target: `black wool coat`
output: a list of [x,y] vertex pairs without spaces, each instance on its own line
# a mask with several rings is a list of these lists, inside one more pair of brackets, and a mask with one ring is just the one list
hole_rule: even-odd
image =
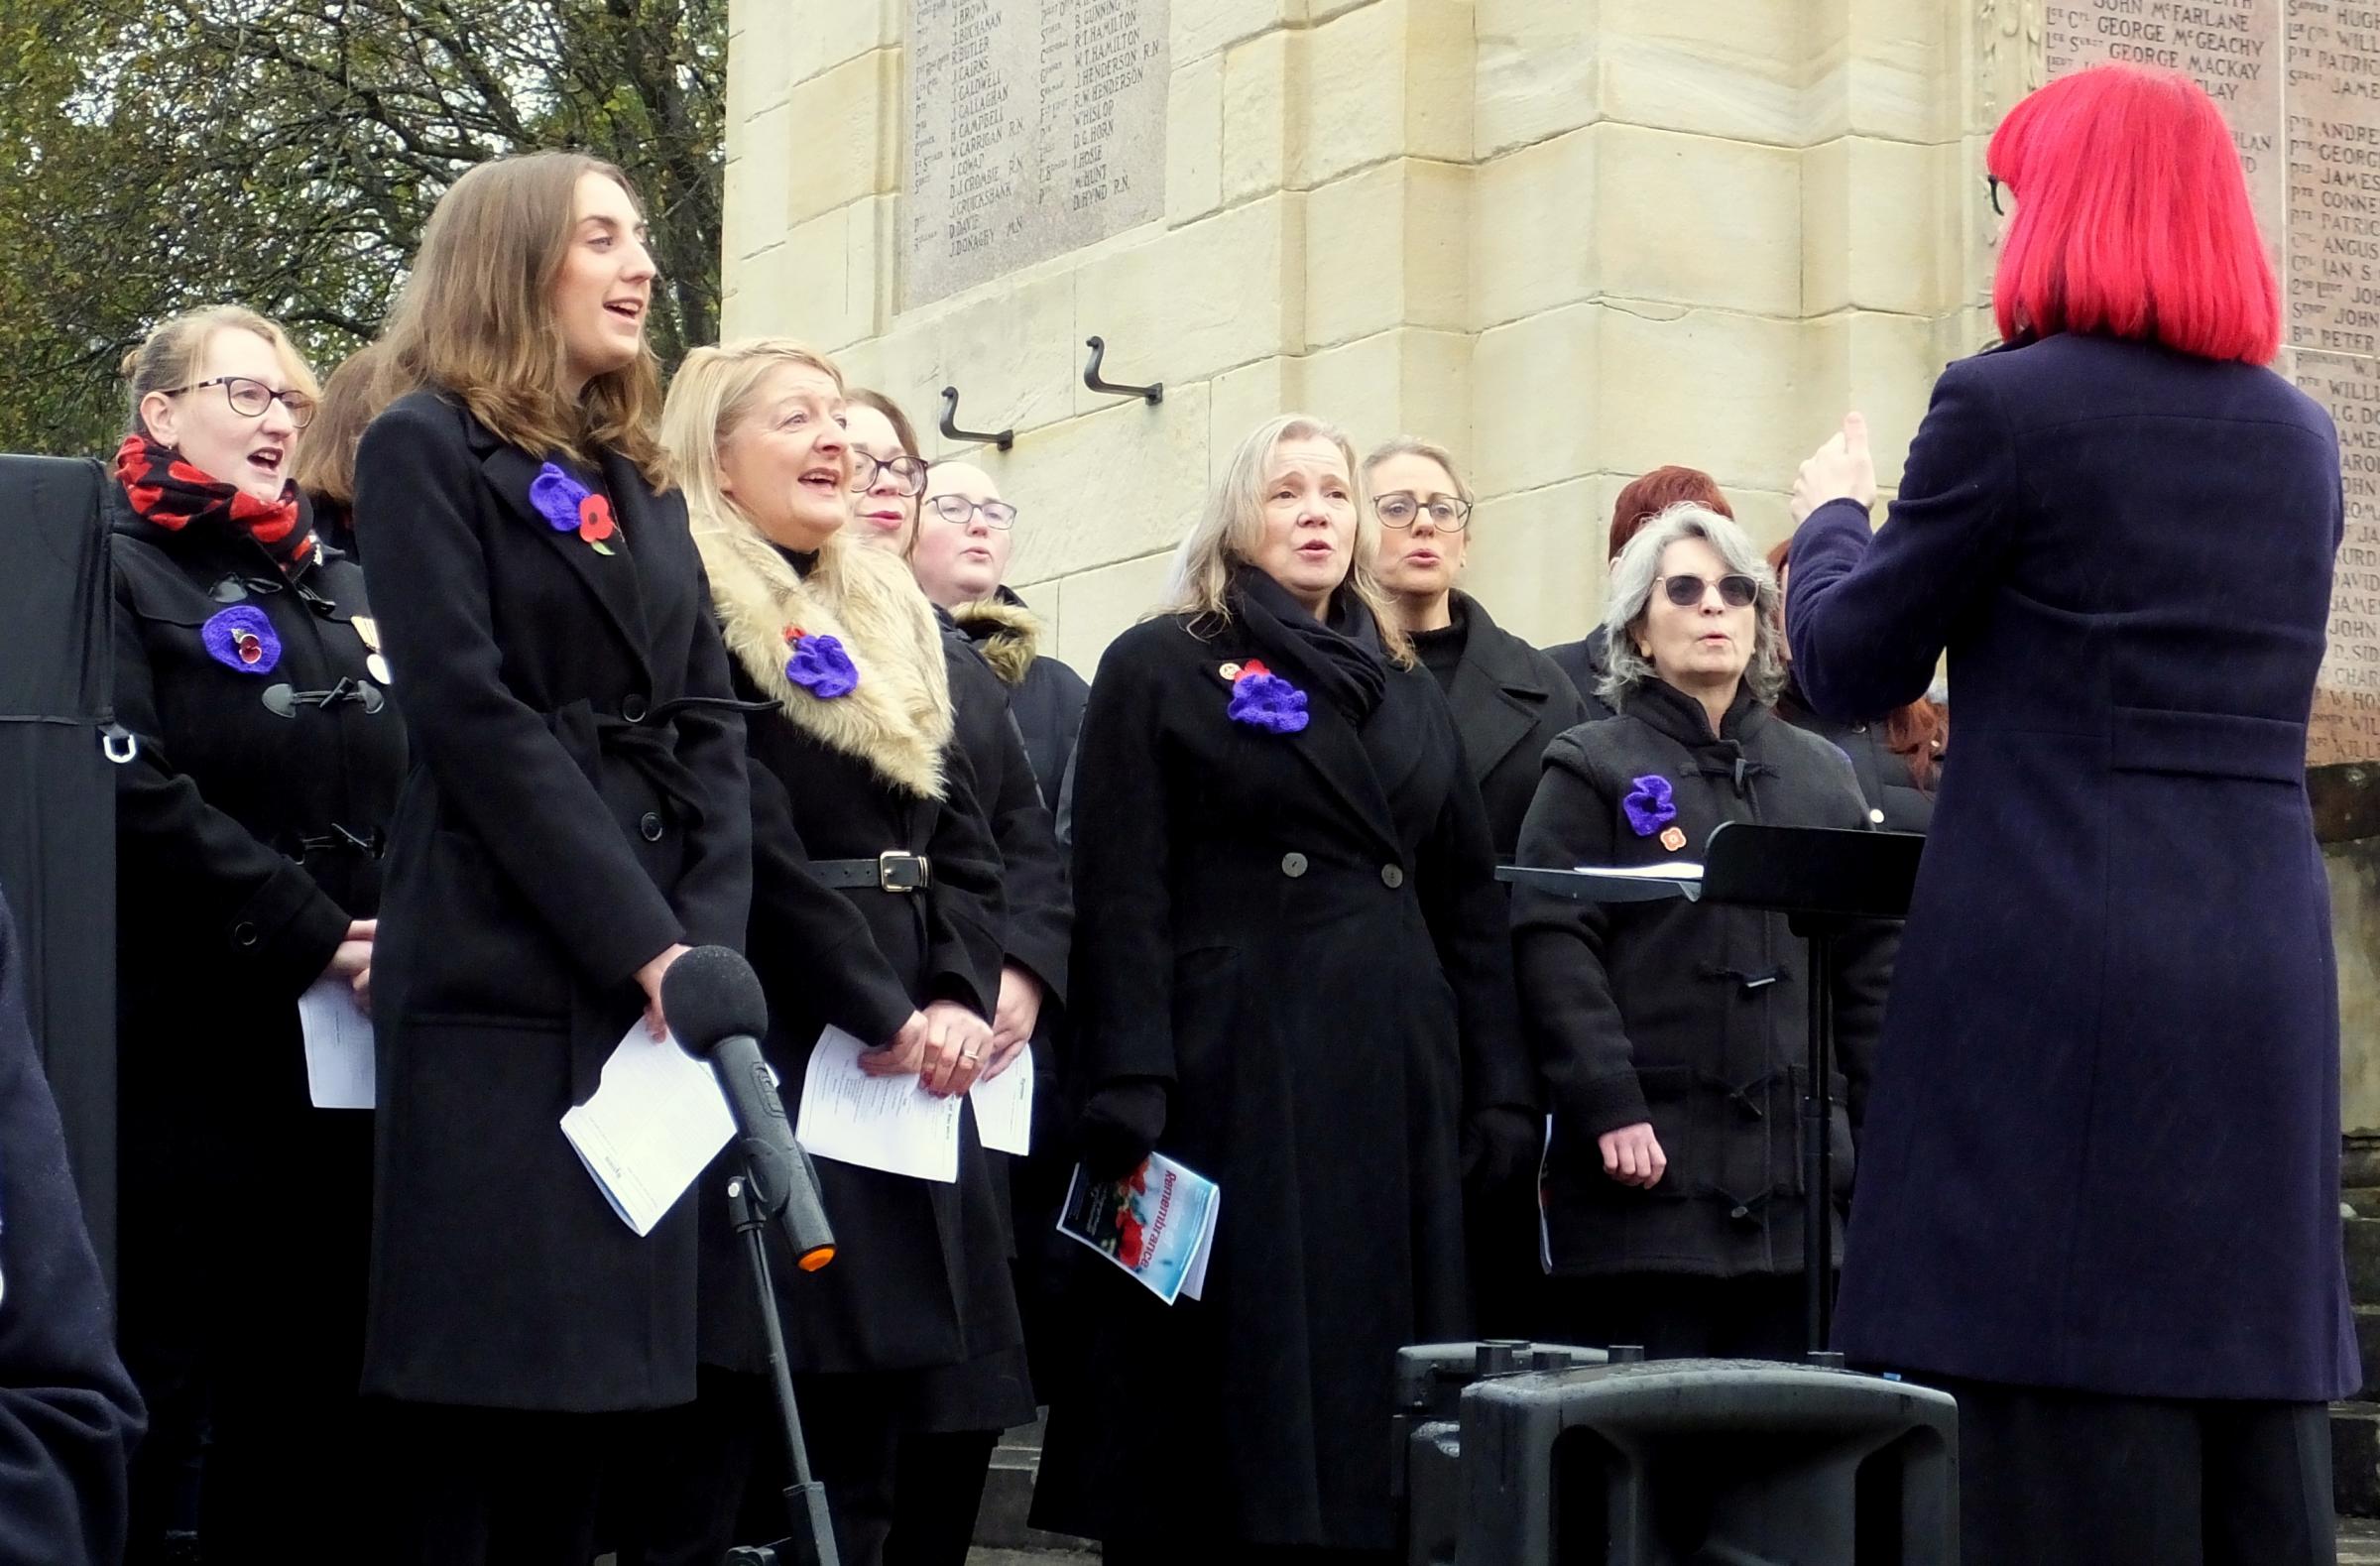
[[[945,999],[990,1016],[1001,967],[1002,864],[949,719],[948,671],[966,652],[947,648],[927,604],[900,562],[836,539],[793,591],[753,567],[749,547],[706,533],[704,546],[740,695],[767,708],[746,719],[756,810],[756,879],[749,952],[770,996],[771,1031],[763,1043],[797,1117],[805,1071],[822,1027],[839,1025],[872,1047],[887,1041],[914,1008]],[[1020,1345],[1002,1211],[970,1109],[962,1114],[959,1179],[951,1183],[917,1179],[822,1158],[815,1160],[822,1200],[839,1241],[834,1265],[814,1274],[798,1273],[780,1251],[775,1268],[790,1366],[801,1373],[919,1371],[984,1361]],[[718,1202],[706,1209],[704,1358],[754,1372],[767,1368],[740,1244]],[[832,895],[856,941],[816,908],[809,861],[870,861],[893,850],[928,856],[930,881],[919,893],[854,887]],[[785,626],[839,639],[858,670],[859,689],[823,700],[783,676]],[[1010,1416],[1029,1420],[1032,1406],[1019,1375]],[[911,1403],[908,1414],[937,1422],[958,1410]]]
[[[1529,1031],[1554,1122],[1544,1189],[1552,1270],[1559,1275],[1657,1272],[1726,1276],[1802,1271],[1804,1260],[1800,1104],[1807,1075],[1808,954],[1783,915],[1684,901],[1601,905],[1515,886],[1512,906],[1516,961]],[[1867,816],[1844,757],[1830,745],[1783,723],[1747,693],[1739,696],[1716,735],[1700,702],[1655,679],[1629,692],[1617,717],[1578,726],[1548,749],[1542,785],[1522,831],[1521,863],[1540,867],[1634,866],[1692,860],[1723,821],[1859,829]],[[1846,1196],[1890,965],[1891,933],[1874,925],[1839,939],[1832,1140],[1838,1202]],[[1598,1137],[1649,1120],[1669,1161],[1664,1178],[1650,1190],[1620,1185],[1604,1172]],[[1641,832],[1624,802],[1648,777],[1669,783],[1675,816]],[[1683,834],[1675,851],[1660,841],[1670,829]]]
[[1020,596],[1004,586],[988,601],[958,606],[952,618],[1009,689],[1012,710],[1045,805],[1055,813],[1089,696],[1089,685],[1074,668],[1044,652],[1039,644],[1044,631]]
[[1545,648],[1544,653],[1570,680],[1586,707],[1588,718],[1611,717],[1614,709],[1600,695],[1600,685],[1607,670],[1605,632],[1600,626],[1581,641]]
[[[320,544],[293,579],[251,538],[205,527],[170,532],[137,516],[115,490],[111,540],[115,714],[137,743],[133,760],[112,770],[116,785],[123,1297],[127,1355],[164,1409],[201,1337],[228,1368],[291,1355],[291,1385],[351,1396],[360,1360],[371,1193],[372,1116],[311,1107],[296,1002],[327,965],[350,922],[379,912],[382,851],[406,770],[406,735],[386,678],[372,665],[376,632],[359,567]],[[260,613],[273,632],[255,663],[209,652],[229,624]],[[189,1278],[222,1267],[252,1282],[254,1289],[191,1291]]]
[[[1081,1281],[1090,1368],[1079,1399],[1055,1407],[1034,1509],[1038,1524],[1098,1537],[1380,1548],[1390,1544],[1387,1426],[1393,1350],[1467,1331],[1459,1141],[1468,1116],[1531,1102],[1516,1026],[1503,910],[1483,809],[1442,696],[1426,670],[1388,670],[1385,693],[1361,730],[1330,703],[1300,647],[1257,647],[1241,620],[1210,628],[1173,615],[1129,630],[1103,659],[1079,745],[1075,801],[1079,991],[1076,1046],[1091,1087],[1138,1078],[1164,1083],[1170,1110],[1155,1147],[1220,1183],[1222,1207],[1204,1298],[1166,1306],[1117,1269],[1095,1265]],[[1231,720],[1232,672],[1253,657],[1312,695],[1307,728],[1284,735]],[[1202,1501],[1190,1509],[1147,1505],[1149,1474]]]
[[600,472],[620,526],[611,556],[550,526],[530,501],[541,459],[507,444],[446,397],[422,391],[397,401],[367,428],[358,455],[357,525],[383,542],[372,566],[375,600],[416,754],[391,840],[375,978],[380,1109],[366,1391],[408,1399],[562,1411],[634,1410],[688,1401],[694,1393],[697,1222],[685,1198],[644,1239],[618,1219],[557,1127],[562,1112],[594,1092],[602,1064],[645,1009],[635,972],[673,943],[741,945],[750,903],[751,814],[742,723],[680,498],[655,493],[625,458],[604,452]]
[[2317,697],[2344,513],[2338,440],[2329,415],[2281,375],[2109,338],[2064,333],[1953,364],[1940,379],[1883,529],[1848,500],[1817,508],[1794,539],[1786,613],[1798,680],[1821,712],[1885,712],[1923,692],[1947,648],[1958,679],[1957,761],[1947,768],[1908,922],[1879,1063],[1838,1320],[1838,1346],[1871,1363],[1994,1382],[2131,1396],[2318,1401],[2352,1394],[2361,1376],[2343,1269],[2339,1210],[2338,990],[2329,888],[2304,786],[2309,718]]
[[1569,677],[1550,657],[1497,626],[1479,601],[1457,591],[1455,610],[1467,627],[1462,654],[1446,695],[1474,778],[1486,807],[1491,840],[1499,860],[1509,862],[1516,849],[1521,825],[1537,789],[1545,749],[1558,736],[1591,716]]
[[0,903],[0,1213],[6,1216],[0,1232],[0,1566],[111,1566],[123,1557],[130,1453],[143,1430],[143,1406],[115,1348],[109,1301],[68,1168],[60,1118],[43,1072],[24,1007],[25,955],[6,905]]
[[1825,717],[1803,703],[1797,687],[1789,684],[1776,706],[1778,716],[1792,725],[1836,745],[1850,762],[1862,796],[1868,803],[1870,821],[1881,830],[1923,834],[1931,823],[1936,786],[1919,786],[1909,759],[1891,750],[1886,742],[1886,723],[1882,720],[1842,720]]

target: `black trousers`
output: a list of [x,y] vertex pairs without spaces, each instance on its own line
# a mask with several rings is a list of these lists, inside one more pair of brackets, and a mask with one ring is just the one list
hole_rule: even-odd
[[1226,1559],[1234,1566],[1399,1566],[1402,1558],[1392,1551],[1380,1552],[1319,1548],[1231,1545],[1220,1555],[1216,1545],[1193,1546],[1112,1543],[1103,1546],[1102,1559],[1106,1566],[1217,1566]]
[[1963,1562],[1974,1566],[2332,1566],[2336,1553],[2327,1409],[2323,1404],[2135,1398],[1915,1376],[1952,1393],[1960,1402]]
[[1720,1278],[1670,1273],[1629,1273],[1548,1279],[1549,1319],[1542,1335],[1549,1340],[1605,1349],[1613,1344],[1641,1344],[1648,1359],[1723,1358],[1800,1361],[1807,1346],[1802,1273],[1796,1272]]
[[393,1558],[422,1566],[588,1566],[596,1551],[596,1518],[607,1461],[643,1442],[643,1422],[653,1416],[640,1413],[558,1413],[390,1402],[388,1429],[395,1491],[404,1499],[385,1518],[370,1519],[394,1544]]

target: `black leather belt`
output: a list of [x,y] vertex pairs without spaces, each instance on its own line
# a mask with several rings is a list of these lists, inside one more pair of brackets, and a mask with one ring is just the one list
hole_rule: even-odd
[[927,888],[930,882],[930,859],[926,856],[903,851],[887,851],[872,859],[813,860],[811,866],[824,886],[837,889],[873,888],[890,893],[910,893]]

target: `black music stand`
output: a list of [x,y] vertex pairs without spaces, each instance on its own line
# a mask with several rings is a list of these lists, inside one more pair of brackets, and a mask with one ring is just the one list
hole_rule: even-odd
[[1786,913],[1793,932],[1807,941],[1810,953],[1808,1082],[1802,1106],[1804,1132],[1806,1315],[1811,1353],[1824,1353],[1831,1334],[1832,1173],[1830,1064],[1833,1052],[1835,940],[1857,922],[1905,918],[1913,892],[1924,838],[1915,834],[1727,822],[1711,833],[1698,875],[1686,864],[1627,872],[1498,867],[1498,879],[1574,900],[1609,903],[1649,902],[1675,898]]

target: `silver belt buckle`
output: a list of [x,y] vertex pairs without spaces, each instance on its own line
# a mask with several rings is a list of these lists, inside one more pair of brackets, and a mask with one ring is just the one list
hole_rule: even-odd
[[880,890],[889,893],[910,893],[926,888],[930,878],[930,861],[924,856],[905,851],[888,850],[878,855],[878,874]]

